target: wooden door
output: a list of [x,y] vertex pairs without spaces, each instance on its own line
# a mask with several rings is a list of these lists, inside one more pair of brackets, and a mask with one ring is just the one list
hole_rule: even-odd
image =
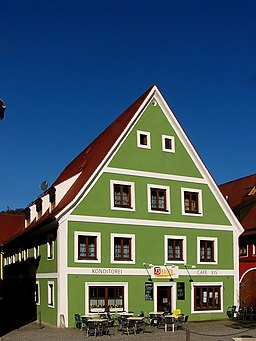
[[172,306],[171,301],[171,291],[172,287],[170,286],[158,286],[157,291],[157,311],[162,311],[171,313]]

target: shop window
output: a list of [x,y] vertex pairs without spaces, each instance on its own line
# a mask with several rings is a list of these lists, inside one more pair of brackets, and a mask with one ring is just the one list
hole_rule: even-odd
[[135,262],[135,235],[117,234],[119,235],[111,234],[111,262],[114,263],[130,263],[134,264]]
[[165,186],[154,185],[148,184],[148,210],[149,212],[158,213],[170,213],[170,192],[169,187]]
[[182,188],[182,214],[185,215],[202,215],[202,192],[201,190],[197,190],[189,189]]
[[124,311],[124,287],[120,286],[109,286],[111,287],[102,286],[98,287],[90,286],[89,289],[89,312],[93,313],[94,312],[114,312],[118,311],[119,312]]
[[162,150],[166,152],[170,152],[174,153],[175,151],[175,141],[173,136],[162,135]]
[[134,183],[128,182],[118,181],[114,181],[112,179],[110,183],[111,187],[111,209],[130,210],[135,210],[134,186]]
[[222,291],[221,289],[221,285],[216,285],[208,286],[204,285],[202,286],[195,284],[194,285],[194,311],[210,311],[221,310],[221,295]]
[[150,133],[150,132],[141,131],[137,131],[137,147],[142,148],[150,149],[151,148]]
[[216,264],[217,262],[217,238],[204,238],[198,237],[197,240],[198,259],[198,263],[212,263]]
[[75,239],[75,247],[74,245],[75,253],[75,262],[92,263],[100,263],[101,261],[101,234],[96,232],[80,232],[76,231],[74,241]]
[[54,308],[54,282],[50,281],[48,283],[48,307]]

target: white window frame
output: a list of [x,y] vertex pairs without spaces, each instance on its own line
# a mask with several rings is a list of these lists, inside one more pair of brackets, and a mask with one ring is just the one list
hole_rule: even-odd
[[[175,153],[175,140],[174,136],[162,135],[162,151],[171,153]],[[167,139],[171,140],[171,144],[172,148],[170,149],[166,148],[165,145],[165,140]]]
[[[191,313],[196,314],[206,314],[219,313],[223,312],[223,282],[192,282],[191,285]],[[195,300],[194,293],[194,288],[200,286],[210,287],[215,286],[220,286],[220,296],[221,294],[220,303],[220,307],[222,307],[218,310],[195,310],[194,307]]]
[[[111,257],[110,262],[113,264],[135,264],[135,234],[121,234],[111,233],[111,246],[110,244],[111,252]],[[130,261],[125,261],[115,260],[114,253],[114,238],[130,238],[131,240],[131,252],[132,250],[131,256],[132,260]]]
[[[77,263],[101,263],[101,233],[97,232],[91,232],[79,231],[75,231],[74,234],[74,262]],[[78,256],[79,251],[78,248],[78,236],[92,236],[96,237],[97,241],[97,251],[96,258],[98,259],[79,259]]]
[[[151,149],[151,143],[150,132],[142,131],[138,130],[137,133],[137,147],[147,149]],[[147,144],[145,145],[141,144],[140,141],[140,135],[146,135],[147,137]]]
[[[165,264],[186,264],[187,262],[187,240],[186,236],[167,235],[166,235],[165,236],[164,249],[165,255],[164,253],[165,260]],[[168,260],[168,240],[171,239],[182,240],[183,259],[184,260],[179,261],[175,260]]]
[[[54,260],[54,240],[50,240],[52,241],[48,241],[47,244],[47,260],[49,261]],[[51,247],[52,249],[52,257],[51,254]]]
[[34,247],[34,258],[36,259],[39,255],[39,245],[38,245]]
[[[156,184],[147,184],[147,188],[148,206],[148,212],[152,213],[163,214],[169,214],[171,213],[170,204],[170,187]],[[151,189],[162,189],[166,191],[166,211],[156,210],[152,210],[151,207]]]
[[[47,297],[48,307],[50,308],[54,308],[55,304],[54,285],[54,281],[48,281],[47,284],[47,295],[48,293]],[[52,305],[50,301],[51,301],[51,296],[52,298],[52,302],[53,300]]]
[[[239,258],[243,258],[248,257],[248,253],[249,255],[248,250],[248,243],[246,246],[246,254],[244,255],[240,255],[240,245],[239,248]],[[253,256],[255,256],[254,254]]]
[[255,257],[256,255],[256,246],[254,242],[252,245],[252,256]]
[[[181,197],[182,211],[182,215],[191,216],[203,216],[202,198],[202,191],[201,189],[185,188],[181,188]],[[184,196],[185,192],[197,193],[198,195],[198,207],[199,213],[193,213],[185,212],[185,207]]]
[[[218,263],[218,239],[214,237],[197,237],[197,264],[208,264],[206,265],[212,264],[217,265]],[[200,260],[200,243],[202,240],[211,241],[214,243],[214,262],[204,262]]]
[[171,287],[171,311],[175,310],[176,308],[176,304],[177,298],[176,294],[177,290],[177,286],[176,282],[169,282],[169,283],[165,281],[166,282],[155,282],[154,280],[153,287],[154,307],[154,311],[157,311],[157,291],[158,287],[164,286],[169,287]]
[[36,303],[36,294],[35,297],[35,301],[36,305],[40,305],[40,282],[38,281],[36,281],[36,285],[38,294],[38,300]]
[[27,249],[23,249],[22,252],[22,256],[21,256],[23,261],[26,261],[28,257],[28,250]]
[[[123,181],[115,180],[110,180],[110,196],[111,206],[111,210],[115,210],[130,211],[135,211],[135,186],[134,182]],[[130,208],[122,207],[116,207],[114,204],[114,185],[125,185],[130,186],[130,193],[131,199],[130,197],[131,202],[131,206]]]
[[94,287],[124,287],[124,311],[128,311],[128,282],[85,282],[85,314],[88,314],[89,312],[89,288],[93,286]]

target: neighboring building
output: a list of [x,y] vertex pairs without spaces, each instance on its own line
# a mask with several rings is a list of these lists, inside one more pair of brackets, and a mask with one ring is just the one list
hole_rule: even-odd
[[[26,219],[26,231],[19,236],[9,240],[4,247],[5,260],[14,258],[19,260],[19,251],[27,262],[31,259],[38,260],[38,268],[34,267],[37,309],[41,314],[41,320],[58,326],[64,319],[67,326],[74,326],[74,314],[107,311],[112,313],[131,310],[135,313],[179,309],[190,316],[190,320],[206,320],[226,317],[226,308],[235,303],[239,294],[238,277],[238,238],[243,230],[203,163],[156,86],[152,86],[66,167],[50,188],[25,209]],[[5,286],[12,277],[9,270]],[[11,266],[7,264],[6,273]]]
[[[2,212],[1,214],[0,212],[0,252],[1,250],[0,257],[0,278],[2,282],[3,276],[3,257],[2,248],[4,244],[9,238],[21,233],[25,230],[24,221],[25,223],[25,218],[24,214],[10,213],[6,213]],[[1,290],[0,292],[0,298],[1,296]]]
[[256,288],[255,284],[256,280],[256,173],[248,176],[222,184],[219,187],[224,196],[235,214],[241,223],[244,229],[243,233],[239,239],[239,256],[240,278],[240,306],[252,306],[256,307]]

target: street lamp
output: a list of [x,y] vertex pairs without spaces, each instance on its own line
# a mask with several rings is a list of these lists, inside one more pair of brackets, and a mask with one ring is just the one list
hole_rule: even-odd
[[149,272],[147,267],[151,267],[150,268],[154,265],[146,263],[143,263],[144,268],[145,267],[148,277],[148,281],[152,282],[152,278]]
[[0,119],[1,121],[4,117],[4,112],[6,108],[6,107],[2,99],[0,99]]

